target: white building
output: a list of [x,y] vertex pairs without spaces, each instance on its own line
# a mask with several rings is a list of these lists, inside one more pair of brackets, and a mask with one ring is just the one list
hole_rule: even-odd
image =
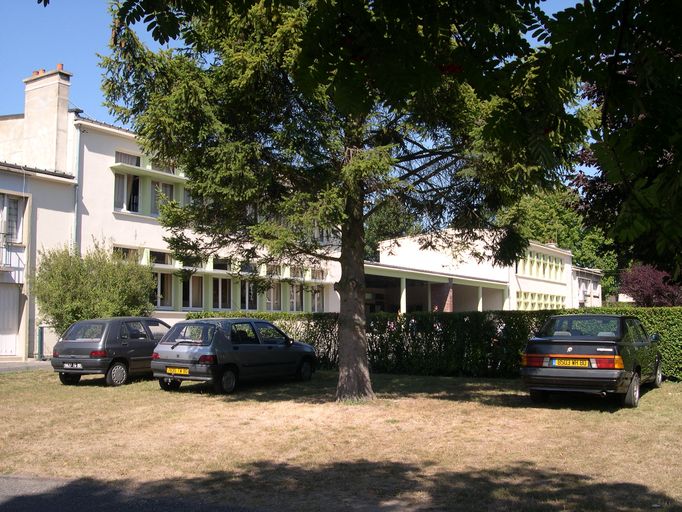
[[[164,231],[157,221],[159,192],[183,203],[187,198],[184,175],[172,169],[161,168],[141,153],[133,132],[80,116],[81,112],[67,108],[71,76],[60,64],[55,71],[38,71],[25,80],[25,105],[23,114],[0,116],[0,338],[0,359],[23,359],[34,356],[40,316],[26,280],[27,273],[39,265],[39,251],[73,245],[83,253],[101,241],[145,263],[152,263],[156,278],[155,315],[171,323],[183,318],[189,310],[208,310],[339,311],[339,298],[332,285],[341,275],[337,264],[316,269],[284,266],[263,268],[261,273],[282,277],[265,293],[255,293],[254,285],[222,259],[216,257],[185,282],[175,274],[182,264],[173,260],[163,239]],[[527,257],[514,268],[496,267],[442,251],[421,251],[416,240],[407,238],[382,246],[380,263],[366,263],[368,311],[532,309],[579,306],[583,297],[586,305],[601,303],[600,271],[573,269],[570,252],[548,245],[532,244]],[[56,333],[48,333],[43,353],[50,354]]]

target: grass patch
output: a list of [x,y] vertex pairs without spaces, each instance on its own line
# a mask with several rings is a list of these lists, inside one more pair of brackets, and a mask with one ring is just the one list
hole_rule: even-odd
[[140,380],[119,388],[106,388],[102,378],[86,377],[75,388],[60,385],[56,375],[46,371],[0,374],[0,472],[4,474],[75,477],[116,497],[113,489],[125,489],[126,496],[150,499],[157,494],[278,510],[605,510],[682,510],[682,384],[665,382],[663,388],[645,392],[637,409],[621,409],[615,401],[581,396],[557,396],[545,406],[532,406],[519,381],[376,375],[372,379],[378,400],[360,405],[334,402],[337,373],[317,372],[310,383],[278,382],[243,385],[234,396],[213,395],[205,385],[183,385],[177,393],[162,392],[154,380]]

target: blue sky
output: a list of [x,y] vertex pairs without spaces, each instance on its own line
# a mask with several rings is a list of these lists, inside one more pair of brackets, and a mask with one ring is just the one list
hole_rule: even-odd
[[[106,108],[102,106],[103,97],[100,86],[102,71],[98,66],[99,60],[96,54],[107,54],[110,34],[110,20],[108,0],[52,0],[47,8],[37,4],[36,0],[0,0],[0,58],[3,74],[0,90],[0,115],[23,113],[23,79],[30,76],[32,71],[40,69],[55,70],[57,63],[63,63],[66,71],[73,73],[70,97],[72,106],[82,109],[86,116],[105,122],[114,123]],[[544,3],[545,11],[552,13],[574,4],[577,0],[549,0]]]

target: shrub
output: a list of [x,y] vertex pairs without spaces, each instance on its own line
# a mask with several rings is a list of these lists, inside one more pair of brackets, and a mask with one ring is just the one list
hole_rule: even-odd
[[150,296],[155,288],[155,282],[150,268],[125,259],[119,255],[113,254],[97,245],[82,258],[67,247],[46,251],[41,251],[39,257],[40,265],[36,273],[30,277],[30,284],[39,307],[41,318],[61,334],[69,325],[78,320],[102,317],[137,315],[148,315],[152,310]]
[[[619,307],[553,311],[497,311],[454,313],[415,313],[404,315],[382,313],[370,315],[367,320],[368,355],[372,371],[380,373],[412,374],[442,376],[515,377],[519,375],[520,354],[530,336],[538,330],[551,314],[587,313],[630,314],[640,318],[649,333],[658,332],[662,337],[660,348],[664,362],[663,371],[668,377],[682,378],[682,308],[649,308]],[[273,322],[295,338],[310,343],[316,347],[322,368],[335,368],[337,364],[337,351],[338,316],[334,313],[312,314],[308,313],[260,312],[220,312],[225,317],[257,317]],[[188,319],[217,316],[211,312],[188,313]]]

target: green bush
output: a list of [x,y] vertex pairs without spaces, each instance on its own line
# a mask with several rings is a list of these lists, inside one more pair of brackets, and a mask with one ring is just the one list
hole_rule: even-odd
[[[669,377],[682,378],[682,308],[627,308],[619,307],[553,311],[497,311],[454,313],[416,313],[401,315],[383,313],[370,315],[367,320],[368,355],[372,371],[380,373],[488,377],[516,377],[519,373],[520,354],[528,339],[551,314],[591,313],[630,314],[641,319],[649,333],[658,332],[662,338],[660,349],[664,360],[663,373]],[[337,364],[338,314],[333,314],[250,312],[227,312],[221,315],[232,317],[256,317],[274,322],[293,337],[315,345],[322,368],[334,368]],[[188,318],[212,317],[217,314],[209,312],[188,313]]]
[[61,334],[69,325],[78,320],[102,317],[148,315],[154,309],[149,299],[155,287],[155,281],[150,267],[140,265],[136,262],[127,260],[97,244],[82,257],[67,247],[48,251],[39,251],[39,267],[36,273],[30,276],[30,285],[39,307],[41,318]]

